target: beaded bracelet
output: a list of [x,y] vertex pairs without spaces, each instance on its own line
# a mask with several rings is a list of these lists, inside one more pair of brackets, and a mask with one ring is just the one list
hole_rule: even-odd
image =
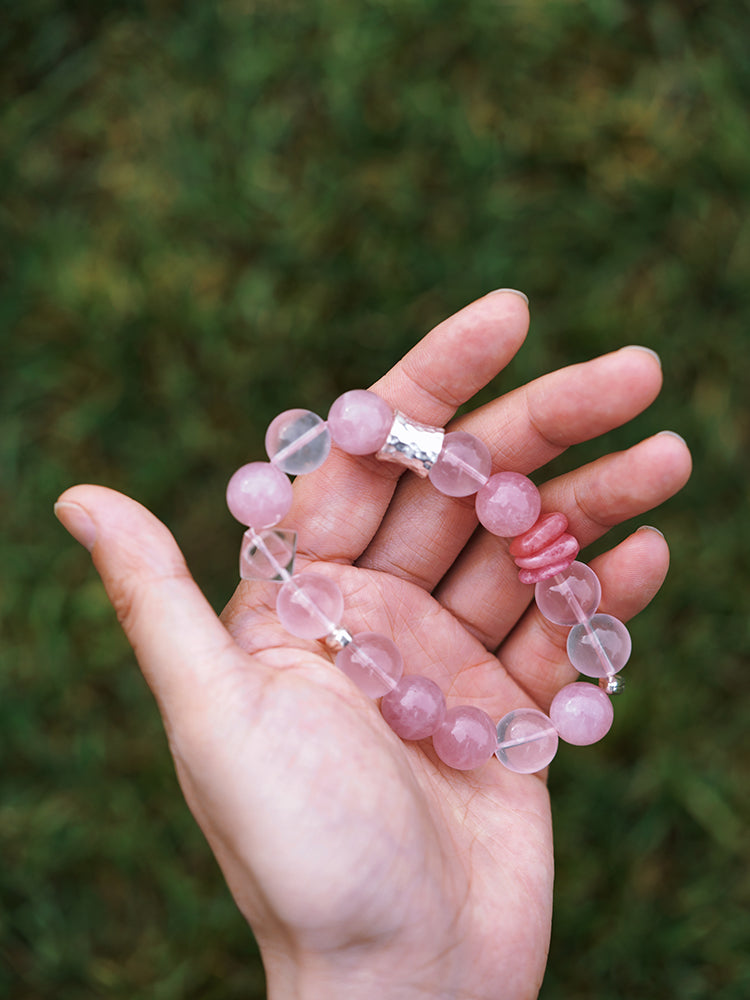
[[[381,698],[381,714],[393,731],[404,740],[415,741],[431,737],[436,754],[448,766],[462,771],[476,768],[495,756],[510,770],[530,774],[547,767],[557,751],[559,737],[575,746],[592,744],[604,736],[614,720],[610,696],[624,688],[618,673],[628,660],[632,646],[628,630],[617,618],[597,612],[602,586],[591,568],[575,559],[580,545],[568,531],[567,517],[558,511],[541,515],[541,495],[531,480],[521,474],[504,471],[493,473],[490,451],[481,440],[463,431],[449,432],[412,421],[369,390],[353,390],[337,398],[325,420],[308,410],[286,410],[271,422],[264,441],[270,462],[252,462],[235,471],[227,486],[227,504],[232,515],[246,527],[240,554],[241,579],[271,581],[280,584],[275,608],[285,629],[298,638],[322,640],[335,655],[335,664],[371,698]],[[429,480],[443,494],[453,497],[475,495],[476,518],[491,534],[512,539],[509,547],[523,584],[534,584],[537,608],[548,621],[570,627],[567,642],[569,660],[579,673],[598,680],[598,684],[577,681],[562,688],[552,700],[549,715],[531,707],[512,710],[495,724],[485,711],[467,704],[448,708],[440,688],[429,678],[406,674],[397,645],[385,635],[369,632],[352,634],[341,625],[344,597],[334,581],[313,571],[294,574],[297,532],[276,527],[292,507],[292,487],[288,476],[312,472],[328,458],[332,441],[346,453],[398,463]]]

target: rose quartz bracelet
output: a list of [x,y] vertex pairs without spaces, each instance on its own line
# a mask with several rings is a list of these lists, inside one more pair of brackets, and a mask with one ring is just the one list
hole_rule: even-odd
[[[588,566],[575,560],[579,547],[562,512],[541,515],[541,495],[529,478],[514,472],[493,472],[489,448],[472,434],[421,425],[390,408],[379,396],[367,390],[352,390],[335,400],[326,420],[303,408],[283,412],[270,423],[265,440],[269,461],[244,464],[232,477],[227,488],[227,504],[232,515],[247,528],[241,545],[240,574],[243,580],[273,581],[280,585],[276,607],[282,626],[299,638],[325,641],[339,667],[369,698],[381,698],[381,714],[393,731],[404,740],[417,741],[431,737],[436,754],[446,765],[459,770],[475,769],[494,756],[509,770],[531,774],[546,767],[555,755],[559,737],[571,744],[588,745],[602,738],[612,725],[613,710],[609,695],[622,691],[620,673],[631,652],[630,634],[620,620],[597,611],[601,595],[600,581]],[[312,472],[325,462],[333,442],[346,453],[395,462],[430,480],[441,493],[453,497],[475,495],[477,520],[492,534],[513,539],[509,547],[523,584],[534,584],[536,604],[542,615],[553,623],[570,627],[567,643],[568,658],[579,673],[598,680],[598,684],[577,681],[562,688],[553,699],[548,716],[536,709],[522,708],[507,713],[496,725],[486,712],[468,704],[448,708],[441,689],[429,678],[405,674],[402,656],[388,636],[371,632],[349,633],[341,623],[345,603],[340,588],[328,577],[311,571],[294,574],[296,532],[276,527],[291,509],[292,487],[288,476]]]

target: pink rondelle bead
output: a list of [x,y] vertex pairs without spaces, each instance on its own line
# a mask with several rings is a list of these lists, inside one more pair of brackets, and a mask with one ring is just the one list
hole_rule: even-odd
[[589,619],[595,614],[601,599],[601,585],[594,571],[587,564],[575,560],[567,569],[537,583],[535,593],[536,604],[543,616],[555,624],[570,626]]
[[573,557],[535,569],[520,569],[518,573],[518,578],[521,583],[534,585],[549,578],[567,570],[573,562]]
[[571,628],[567,641],[568,656],[572,664],[580,673],[593,678],[600,678],[618,673],[627,663],[632,650],[632,640],[626,627],[619,619],[607,614],[595,614],[590,620]]
[[538,569],[546,566],[557,565],[567,560],[567,565],[571,564],[578,553],[580,547],[575,537],[568,533],[564,533],[546,547],[530,555],[516,557],[515,562],[518,567],[524,569]]
[[528,708],[521,708],[508,713],[498,722],[496,734],[497,741],[496,756],[505,767],[517,773],[534,773],[546,767],[554,757],[558,747],[558,734],[550,719],[539,710]]
[[327,424],[334,442],[346,453],[354,455],[367,455],[376,453],[385,442],[393,422],[393,412],[390,406],[380,397],[370,390],[350,390],[338,397],[331,406],[328,416]]
[[538,521],[527,531],[513,539],[509,547],[509,552],[513,558],[529,556],[543,549],[565,532],[568,526],[568,519],[562,512],[552,512],[540,517]]
[[478,438],[466,432],[456,431],[445,434],[440,455],[428,474],[430,481],[443,494],[454,497],[467,496],[477,492],[488,480],[491,473],[492,463],[491,455],[486,445]]
[[401,654],[394,642],[385,635],[369,632],[355,634],[352,641],[339,651],[335,659],[336,664],[365,694],[374,699],[382,696],[395,687],[403,672],[403,662]]
[[529,478],[515,472],[502,472],[491,476],[487,483],[478,490],[476,501],[476,510],[478,518],[485,528],[494,534],[503,537],[515,536],[527,530],[537,521],[541,507],[541,498],[538,490]]
[[583,682],[575,682],[564,687],[555,696],[550,707],[550,718],[560,737],[569,744],[581,746],[591,745],[604,737],[611,727],[614,716],[613,704],[607,694],[594,684]]
[[342,592],[334,581],[320,574],[306,572],[294,576],[282,585],[277,597],[276,608],[282,626],[293,635],[306,639],[320,639],[334,630],[343,613],[344,603]]
[[417,675],[403,676],[394,689],[384,696],[381,703],[381,712],[388,725],[401,739],[413,741],[424,739],[432,735],[443,720],[446,710],[445,699],[438,685],[428,678]]
[[438,756],[446,765],[458,770],[469,770],[479,767],[490,759],[497,746],[495,726],[487,713],[474,706],[463,705],[447,710],[443,720],[433,735],[433,745]]
[[275,525],[284,518],[291,508],[293,493],[291,484],[288,478],[281,470],[266,462],[253,462],[242,466],[233,475],[229,481],[226,493],[226,501],[231,514],[241,523],[258,531]]

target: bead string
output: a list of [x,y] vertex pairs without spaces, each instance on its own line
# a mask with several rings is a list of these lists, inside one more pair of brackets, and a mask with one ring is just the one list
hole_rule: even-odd
[[[282,625],[296,637],[322,640],[335,655],[335,663],[371,698],[381,698],[381,714],[396,734],[407,741],[431,738],[436,754],[447,765],[462,771],[477,768],[494,756],[510,770],[529,774],[545,768],[556,754],[559,739],[583,746],[603,738],[614,720],[610,696],[624,689],[619,672],[630,657],[631,639],[622,621],[597,611],[602,587],[593,570],[575,558],[580,548],[562,512],[541,513],[541,496],[529,478],[513,472],[493,472],[488,446],[473,435],[422,425],[391,409],[379,396],[367,390],[353,390],[337,398],[325,420],[308,410],[287,410],[271,421],[265,438],[269,462],[252,462],[236,470],[227,487],[227,504],[232,515],[247,527],[240,551],[240,578],[280,583],[276,607]],[[448,709],[442,691],[430,678],[404,674],[401,654],[390,637],[366,631],[353,635],[340,623],[344,607],[343,595],[333,580],[309,570],[295,575],[296,532],[277,527],[292,507],[291,476],[316,470],[326,461],[333,441],[346,453],[396,462],[430,480],[440,492],[453,497],[474,495],[477,518],[490,533],[507,538],[522,583],[534,585],[537,608],[548,621],[569,627],[567,650],[571,664],[583,675],[599,680],[597,685],[580,680],[563,687],[553,699],[548,716],[535,708],[511,710],[496,725],[487,713],[472,705],[459,705]]]

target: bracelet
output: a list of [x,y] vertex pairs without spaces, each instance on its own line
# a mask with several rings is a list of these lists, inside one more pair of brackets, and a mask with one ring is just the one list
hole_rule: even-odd
[[[240,549],[240,578],[279,583],[276,608],[282,627],[298,638],[324,641],[339,668],[370,698],[381,698],[381,714],[393,731],[407,742],[430,738],[440,761],[457,770],[471,770],[496,757],[506,768],[519,773],[533,773],[545,768],[556,754],[559,738],[574,745],[588,745],[601,739],[613,724],[613,707],[609,697],[624,690],[620,673],[631,653],[631,638],[622,621],[597,611],[601,596],[601,583],[589,566],[575,559],[580,545],[568,530],[567,518],[560,512],[541,514],[541,494],[529,478],[506,470],[493,473],[489,449],[478,437],[462,431],[449,432],[412,421],[368,389],[345,392],[332,405],[326,421],[309,410],[295,409],[283,412],[270,423],[265,440],[269,461],[245,464],[232,475],[226,491],[230,513],[247,528]],[[385,635],[366,631],[352,635],[341,623],[345,599],[335,581],[313,571],[294,573],[297,533],[277,526],[291,509],[293,492],[289,477],[314,471],[326,461],[333,442],[347,454],[394,462],[429,480],[442,493],[453,498],[474,495],[478,521],[494,535],[512,539],[509,546],[523,584],[534,585],[537,608],[548,621],[568,627],[567,652],[572,666],[598,684],[579,680],[564,687],[554,696],[548,715],[531,707],[512,710],[495,724],[487,713],[471,704],[447,708],[444,694],[430,678],[405,674],[403,660],[395,643]]]

